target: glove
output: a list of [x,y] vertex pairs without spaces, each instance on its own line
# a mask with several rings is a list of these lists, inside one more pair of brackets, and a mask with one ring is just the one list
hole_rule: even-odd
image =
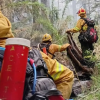
[[69,34],[70,34],[71,30],[67,30],[66,33]]
[[71,45],[69,45],[68,48],[73,49]]

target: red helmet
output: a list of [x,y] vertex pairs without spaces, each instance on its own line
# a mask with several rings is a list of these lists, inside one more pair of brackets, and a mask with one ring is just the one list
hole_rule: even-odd
[[86,10],[82,8],[81,7],[77,13],[80,17],[81,14],[86,14]]

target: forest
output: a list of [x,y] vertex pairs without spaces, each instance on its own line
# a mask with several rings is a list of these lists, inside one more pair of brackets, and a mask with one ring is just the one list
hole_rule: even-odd
[[[12,25],[12,31],[15,37],[25,38],[30,40],[31,42],[31,46],[36,45],[41,42],[41,38],[45,33],[49,33],[52,37],[53,39],[53,43],[61,45],[67,43],[68,43],[67,34],[64,32],[68,29],[72,28],[76,25],[77,21],[79,18],[77,14],[78,10],[81,8],[82,8],[86,9],[87,17],[93,19],[95,22],[95,26],[98,33],[98,38],[100,35],[99,36],[100,30],[100,12],[100,0],[0,0],[0,8],[2,12],[10,21]],[[96,54],[95,58],[91,59],[96,62],[94,73],[91,77],[93,81],[90,89],[84,91],[76,97],[75,98],[73,97],[74,100],[100,100],[100,57],[100,38],[97,39],[99,40],[95,43],[94,44],[94,51]],[[78,46],[80,49],[80,44],[77,37],[78,37],[79,33],[75,33],[73,36],[73,38],[75,42]]]

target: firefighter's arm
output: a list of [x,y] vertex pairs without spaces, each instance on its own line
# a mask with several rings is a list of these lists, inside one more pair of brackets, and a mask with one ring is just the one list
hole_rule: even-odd
[[81,19],[79,19],[75,27],[72,29],[67,30],[66,33],[72,32],[70,33],[76,33],[80,31],[82,26],[83,20]]
[[67,47],[71,45],[67,43],[62,45],[52,44],[54,51],[55,52],[60,52],[66,50]]
[[66,48],[70,46],[70,44],[66,43],[67,44],[59,45],[58,49],[58,53],[59,52],[66,50]]

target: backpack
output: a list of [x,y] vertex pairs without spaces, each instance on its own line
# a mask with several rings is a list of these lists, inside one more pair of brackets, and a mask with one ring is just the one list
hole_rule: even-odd
[[[24,90],[23,100],[47,100],[49,99],[45,99],[49,96],[47,95],[51,96],[49,95],[59,94],[57,95],[61,96],[61,93],[57,91],[59,90],[56,89],[56,86],[54,82],[53,81],[52,77],[48,74],[48,70],[44,61],[42,58],[42,57],[38,49],[34,48],[31,48],[33,49],[29,51],[29,56],[27,56],[31,59],[34,59],[34,63],[36,67],[35,66],[37,75],[36,80],[35,90],[33,94],[32,91],[32,86],[33,88],[34,84],[33,85],[35,76],[33,73],[35,73],[33,70],[33,69],[30,62],[27,63],[26,76]],[[60,100],[64,100],[62,99],[57,99]],[[51,98],[50,100],[52,100]]]
[[[55,56],[55,55],[49,52],[49,48],[52,43],[40,43],[38,46],[41,51],[48,55],[48,53],[52,55],[53,57],[52,58],[56,57]],[[46,49],[45,53],[44,50],[44,49]]]
[[95,21],[88,19],[84,18],[80,18],[83,19],[85,22],[82,26],[81,30],[83,31],[83,27],[86,23],[88,27],[85,33],[84,31],[83,33],[82,36],[83,34],[82,38],[84,42],[87,42],[92,43],[97,42],[98,38],[97,32],[94,28],[95,23],[93,22]]
[[[47,99],[54,100],[64,100],[61,94],[56,88],[56,86],[54,82],[53,81],[52,77],[48,74],[48,70],[45,63],[42,58],[41,54],[40,54],[39,50],[38,50],[34,48],[35,49],[30,50],[29,53],[28,60],[30,57],[30,61],[33,61],[32,59],[34,59],[34,62],[33,64],[35,64],[34,67],[36,70],[37,76],[35,82],[36,80],[35,90],[33,94],[33,88],[32,88],[34,84],[35,74],[32,74],[36,72],[35,71],[34,69],[33,71],[32,62],[27,61],[29,62],[27,62],[26,75],[24,87],[23,96],[23,100],[49,100]],[[1,69],[3,59],[4,51],[5,50],[0,50],[0,71]]]

